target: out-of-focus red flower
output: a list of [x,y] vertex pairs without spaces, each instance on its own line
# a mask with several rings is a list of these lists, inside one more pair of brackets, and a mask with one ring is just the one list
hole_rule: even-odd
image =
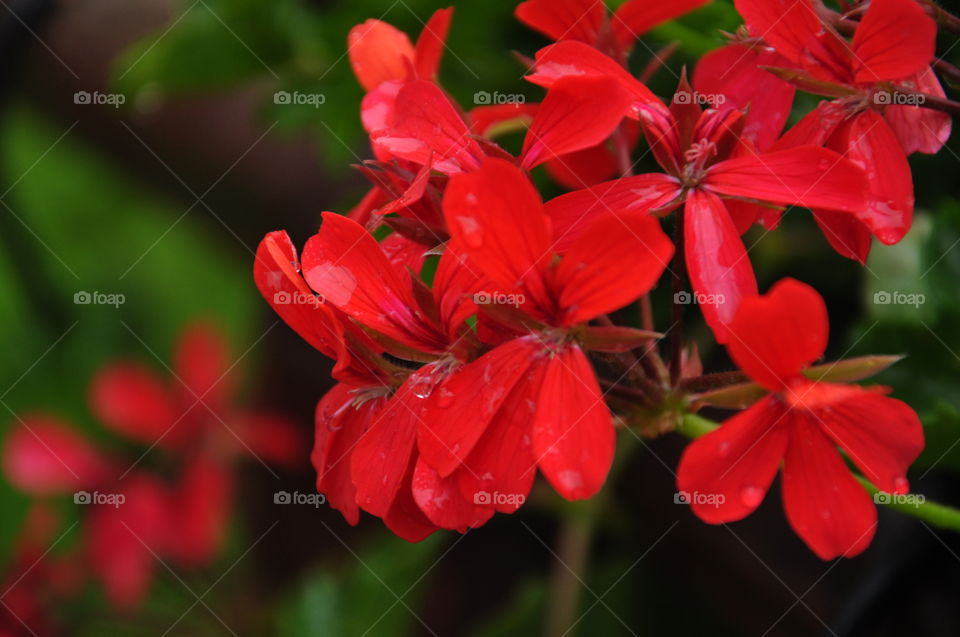
[[775,284],[768,294],[744,299],[729,329],[732,336],[726,348],[739,367],[771,394],[688,446],[680,462],[677,484],[681,492],[711,496],[690,498],[693,512],[708,523],[721,523],[742,519],[759,505],[782,464],[783,503],[789,522],[797,533],[821,559],[857,555],[870,544],[876,525],[876,509],[867,491],[852,475],[837,448],[880,490],[900,494],[908,492],[906,470],[923,448],[923,431],[916,413],[903,402],[885,396],[887,388],[869,388],[812,381],[800,373],[823,354],[827,344],[828,320],[824,302],[814,289],[790,278]]
[[230,403],[234,388],[226,344],[210,325],[197,324],[187,329],[177,344],[173,366],[175,382],[167,382],[147,367],[131,362],[115,362],[98,373],[90,385],[91,408],[106,427],[136,442],[162,448],[179,472],[173,481],[158,477],[132,460],[126,461],[98,450],[64,421],[45,415],[26,416],[9,432],[3,452],[3,470],[14,486],[34,496],[73,495],[75,504],[90,506],[83,519],[84,555],[91,570],[101,578],[108,598],[117,608],[135,608],[147,594],[157,559],[168,559],[188,569],[210,564],[223,545],[232,508],[233,486],[232,462],[244,456],[256,456],[260,461],[277,465],[293,465],[303,456],[303,438],[289,422],[273,414],[240,410]]

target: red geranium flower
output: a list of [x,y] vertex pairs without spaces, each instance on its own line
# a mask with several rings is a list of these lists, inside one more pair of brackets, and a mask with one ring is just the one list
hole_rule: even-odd
[[737,0],[736,4],[751,33],[773,46],[791,69],[780,68],[777,72],[804,90],[838,99],[820,104],[780,141],[776,148],[812,143],[836,150],[865,170],[870,190],[867,204],[853,216],[820,209],[814,210],[815,218],[832,246],[840,254],[864,263],[869,252],[871,234],[887,245],[899,242],[911,226],[914,202],[912,177],[905,155],[914,152],[936,153],[950,136],[951,121],[947,114],[918,106],[893,102],[899,87],[944,96],[943,91],[929,65],[935,52],[936,24],[915,0],[873,0],[857,25],[852,42],[848,43],[832,26],[840,17],[824,9],[820,16],[810,0]]
[[836,447],[840,447],[852,463],[880,490],[901,495],[909,490],[905,471],[923,448],[923,430],[915,412],[903,402],[885,396],[887,388],[870,388],[813,381],[800,374],[810,363],[821,357],[827,344],[828,320],[824,302],[814,289],[791,278],[776,284],[768,294],[744,299],[729,329],[731,338],[726,348],[739,367],[771,394],[688,446],[679,465],[677,483],[681,492],[715,496],[708,498],[691,498],[692,511],[703,520],[714,524],[739,520],[753,511],[761,502],[782,463],[783,504],[793,530],[823,559],[859,554],[870,544],[876,525],[876,509],[867,491],[853,476]]

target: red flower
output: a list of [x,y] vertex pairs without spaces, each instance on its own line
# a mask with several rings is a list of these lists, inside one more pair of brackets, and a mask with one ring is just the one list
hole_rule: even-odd
[[[663,213],[684,204],[684,239],[685,259],[694,291],[708,300],[699,304],[719,343],[727,342],[726,325],[732,319],[741,299],[757,292],[753,270],[739,235],[760,217],[762,208],[753,202],[821,208],[849,213],[862,209],[867,185],[862,170],[833,151],[809,145],[759,154],[741,134],[746,122],[743,112],[731,108],[702,110],[693,100],[677,98],[692,91],[683,81],[669,109],[657,100],[648,103],[638,99],[632,106],[642,121],[652,152],[667,174],[650,174],[628,177],[567,194],[547,203],[559,249],[565,249],[593,219],[621,209],[652,210]],[[569,51],[553,48],[538,55],[538,63],[534,77],[549,83],[560,81],[566,73],[600,73],[605,65],[599,58],[575,60]],[[637,87],[632,93],[642,96],[641,84],[626,73],[619,76],[622,85]]]
[[736,4],[751,32],[772,45],[792,69],[781,69],[777,72],[804,90],[838,99],[811,111],[776,147],[813,143],[835,149],[865,170],[870,188],[867,205],[852,218],[826,210],[814,210],[816,220],[836,252],[863,263],[869,252],[871,234],[887,245],[898,242],[910,228],[914,204],[912,179],[905,155],[917,151],[935,154],[949,138],[951,122],[947,114],[913,105],[896,104],[897,88],[917,89],[940,96],[944,93],[929,66],[934,54],[936,25],[915,0],[873,0],[858,24],[851,44],[841,37],[829,22],[839,16],[825,10],[820,16],[810,0],[737,0]]
[[[90,385],[91,410],[107,427],[131,440],[164,449],[181,471],[173,484],[132,463],[101,453],[63,421],[39,414],[24,418],[8,435],[3,456],[4,473],[17,488],[36,496],[74,495],[76,504],[91,504],[84,520],[84,551],[91,570],[99,575],[111,603],[120,608],[136,607],[147,593],[158,555],[189,569],[203,566],[213,560],[224,542],[232,504],[233,481],[229,462],[239,455],[253,455],[263,462],[279,464],[298,462],[301,446],[300,435],[288,422],[269,414],[236,410],[230,403],[232,386],[225,344],[212,328],[198,324],[185,331],[177,347],[174,364],[176,384],[169,384],[148,368],[132,362],[115,362],[99,372]],[[95,493],[110,497],[107,503],[91,500]]]
[[680,492],[713,496],[690,498],[693,512],[708,523],[722,523],[741,519],[758,507],[782,463],[783,503],[790,525],[821,559],[857,555],[869,545],[876,526],[876,510],[867,491],[853,477],[836,447],[880,490],[900,494],[909,491],[905,473],[923,447],[923,431],[917,415],[903,402],[882,395],[888,390],[811,381],[800,372],[823,354],[827,343],[828,323],[825,305],[814,289],[788,278],[775,285],[767,295],[745,298],[729,328],[732,337],[726,348],[739,367],[771,394],[727,421],[720,428],[691,443],[681,459],[677,482]]
[[583,326],[589,320],[630,303],[653,287],[674,251],[654,217],[627,213],[602,217],[589,226],[558,263],[551,247],[550,225],[535,188],[519,169],[500,159],[488,159],[478,171],[450,179],[443,206],[454,243],[495,287],[487,295],[518,299],[515,314],[493,306],[479,323],[494,331],[500,345],[451,375],[434,393],[417,437],[424,461],[443,478],[455,475],[466,498],[485,493],[511,494],[513,499],[493,503],[499,511],[514,511],[527,494],[537,466],[560,494],[571,500],[592,496],[603,484],[613,456],[614,432],[611,417],[585,352],[596,329]]

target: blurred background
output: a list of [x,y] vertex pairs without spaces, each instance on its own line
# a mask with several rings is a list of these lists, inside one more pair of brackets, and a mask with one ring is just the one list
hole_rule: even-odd
[[[4,439],[38,411],[61,418],[91,445],[127,465],[165,470],[158,450],[111,433],[91,410],[90,385],[98,371],[118,360],[134,360],[168,379],[179,339],[187,327],[201,320],[226,341],[236,404],[287,420],[302,438],[301,452],[280,467],[241,453],[231,459],[232,502],[223,540],[205,563],[185,567],[159,556],[142,602],[119,610],[88,572],[34,582],[46,562],[84,550],[84,508],[65,496],[44,499],[55,522],[45,535],[30,520],[38,499],[7,483],[0,484],[1,635],[498,635],[541,634],[560,603],[577,603],[578,635],[960,635],[960,540],[954,535],[884,509],[874,546],[855,560],[821,563],[788,528],[775,489],[752,518],[728,527],[709,527],[674,502],[674,468],[685,441],[674,434],[633,445],[617,478],[592,503],[568,504],[540,484],[527,506],[464,536],[442,532],[415,546],[398,539],[369,517],[353,528],[328,507],[276,502],[276,492],[313,494],[314,474],[309,464],[314,404],[330,384],[330,363],[275,318],[252,284],[253,251],[265,232],[286,228],[300,246],[316,228],[321,210],[347,211],[367,189],[350,165],[370,157],[358,116],[361,94],[345,54],[348,29],[368,18],[382,19],[415,36],[440,3],[432,0],[84,0],[1,0],[0,9],[0,320],[5,340],[0,358],[0,415]],[[751,231],[747,240],[762,289],[786,274],[812,284],[826,297],[833,322],[828,359],[875,353],[907,353],[908,357],[879,378],[922,415],[929,443],[910,480],[916,492],[960,506],[960,287],[960,145],[953,139],[939,156],[912,156],[919,214],[910,235],[897,247],[876,246],[866,269],[834,254],[805,210],[791,211],[777,232]],[[445,87],[468,108],[478,91],[524,94],[530,102],[541,98],[511,51],[530,56],[548,42],[513,19],[514,3],[466,0],[457,7],[440,77]],[[724,42],[719,30],[734,31],[740,22],[730,3],[718,1],[648,34],[632,60],[640,70],[659,48],[677,40],[680,48],[651,84],[658,95],[671,95],[680,68]],[[696,332],[709,371],[730,369],[703,330]],[[876,292],[923,295],[916,306],[874,303]],[[322,103],[294,104],[275,99],[276,92],[322,94]],[[938,51],[960,64],[960,47],[941,41]],[[22,597],[39,617],[24,617],[12,600]],[[797,114],[816,104],[810,96],[798,96]],[[568,566],[582,574],[571,590]]]

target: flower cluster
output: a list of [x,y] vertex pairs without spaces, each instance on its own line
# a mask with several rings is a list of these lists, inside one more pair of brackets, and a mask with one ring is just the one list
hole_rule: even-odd
[[[346,216],[324,211],[318,233],[299,251],[284,231],[268,233],[257,250],[254,275],[260,291],[287,324],[334,362],[335,386],[317,404],[313,455],[318,488],[352,525],[362,510],[379,517],[398,535],[414,542],[441,528],[463,531],[523,505],[538,471],[564,499],[590,498],[603,486],[614,456],[616,429],[638,408],[663,415],[656,432],[675,428],[678,414],[723,401],[724,394],[750,395],[749,408],[689,446],[677,470],[680,491],[718,496],[690,503],[695,514],[712,524],[740,519],[757,507],[782,463],[785,511],[794,529],[820,557],[857,554],[869,544],[877,518],[874,506],[837,449],[880,490],[906,493],[906,471],[924,444],[915,412],[883,391],[841,383],[866,376],[857,364],[840,366],[838,373],[808,368],[826,349],[828,326],[825,304],[812,288],[787,278],[762,297],[741,235],[757,223],[773,231],[787,206],[807,207],[837,253],[864,262],[873,236],[887,245],[901,240],[912,224],[913,190],[907,154],[937,152],[949,137],[951,120],[943,113],[893,96],[944,96],[931,70],[937,26],[916,0],[873,0],[866,9],[839,15],[810,0],[736,0],[746,24],[723,47],[704,56],[668,101],[659,99],[626,65],[638,35],[705,3],[628,1],[612,14],[594,0],[526,0],[515,9],[520,21],[556,41],[529,58],[527,80],[547,90],[542,101],[485,104],[464,112],[436,77],[453,10],[436,11],[414,45],[406,34],[376,19],[350,31],[348,56],[365,93],[360,112],[375,158],[359,167],[373,187]],[[681,341],[682,296],[696,298],[705,322],[742,371],[738,387],[707,390],[696,350]],[[649,294],[663,278],[674,280],[675,302],[670,355],[661,357],[660,336],[653,328]],[[786,132],[797,89],[827,98]],[[540,165],[566,193],[544,202],[529,173]],[[661,172],[633,175],[632,154],[643,138]],[[614,321],[610,314],[639,301],[643,322]],[[497,143],[505,133],[525,130],[518,155]]]
[[[188,569],[209,565],[225,543],[231,513],[234,488],[233,463],[246,455],[274,465],[296,466],[302,439],[291,423],[270,413],[242,410],[232,404],[236,378],[222,336],[210,325],[198,323],[185,330],[178,341],[169,382],[141,363],[117,360],[100,370],[92,380],[89,393],[90,408],[97,421],[124,439],[144,447],[132,455],[108,450],[78,434],[75,426],[54,415],[39,413],[23,416],[7,434],[1,464],[9,483],[34,498],[14,569],[32,558],[26,582],[17,577],[14,617],[50,616],[39,604],[56,602],[49,595],[63,599],[78,591],[84,573],[91,572],[102,582],[108,601],[119,609],[132,609],[141,603],[148,591],[158,558]],[[33,570],[38,550],[45,551],[57,536],[58,519],[49,501],[70,494],[83,509],[81,548],[45,561],[44,569]],[[164,452],[150,462],[144,459],[154,447]]]

